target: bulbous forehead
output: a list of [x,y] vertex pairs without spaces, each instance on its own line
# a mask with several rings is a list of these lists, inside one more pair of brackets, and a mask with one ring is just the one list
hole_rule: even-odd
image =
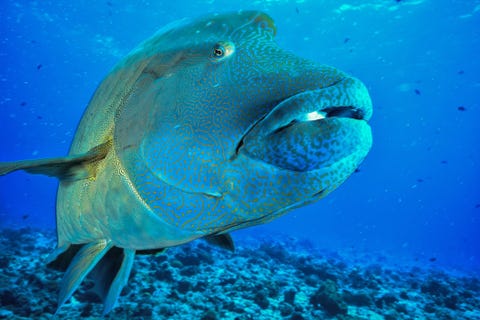
[[264,13],[256,11],[237,11],[239,12],[220,14],[214,14],[197,19],[185,19],[171,23],[158,31],[155,35],[144,43],[143,46],[155,47],[159,50],[164,51],[168,51],[177,48],[183,48],[194,47],[207,42],[215,42],[221,40],[235,40],[245,38],[254,31],[263,31],[272,38],[276,35],[276,27],[272,18]]

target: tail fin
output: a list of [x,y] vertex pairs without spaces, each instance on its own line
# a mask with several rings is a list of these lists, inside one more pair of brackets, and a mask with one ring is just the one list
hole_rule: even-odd
[[80,245],[76,244],[69,247],[56,250],[53,257],[47,265],[54,269],[65,271],[59,296],[57,313],[60,308],[71,296],[86,276],[93,278],[95,285],[94,289],[104,303],[104,307],[103,314],[106,315],[114,307],[115,303],[127,281],[131,271],[135,254],[135,250],[115,247],[105,240],[98,241]]
[[56,177],[62,180],[71,180],[69,181],[84,179],[93,176],[95,172],[95,164],[99,161],[105,158],[112,145],[111,139],[106,142],[93,148],[85,154],[57,158],[53,158],[30,160],[26,160],[14,162],[0,162],[0,176],[19,170],[23,170],[30,173],[39,174]]

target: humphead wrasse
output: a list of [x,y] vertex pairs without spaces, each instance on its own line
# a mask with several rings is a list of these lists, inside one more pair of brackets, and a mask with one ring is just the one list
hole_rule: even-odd
[[204,17],[197,20],[183,20],[166,27],[140,45],[115,67],[99,86],[91,100],[78,127],[68,157],[0,163],[0,175],[19,170],[57,177],[60,181],[56,205],[58,245],[48,265],[65,271],[59,296],[59,307],[68,300],[88,274],[93,277],[104,304],[104,314],[111,310],[129,276],[136,253],[157,252],[201,238],[229,249],[234,249],[230,231],[268,222],[297,207],[319,200],[335,189],[351,175],[367,155],[372,142],[368,121],[372,113],[371,101],[366,88],[359,80],[333,67],[318,64],[281,49],[275,42],[276,27],[269,16],[260,12],[243,11]]

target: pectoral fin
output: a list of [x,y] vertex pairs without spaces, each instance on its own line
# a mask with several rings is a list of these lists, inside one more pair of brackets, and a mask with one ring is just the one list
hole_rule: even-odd
[[98,162],[106,157],[112,145],[112,141],[110,140],[93,148],[88,152],[83,154],[57,158],[52,158],[32,160],[26,160],[14,162],[0,162],[0,176],[19,170],[23,170],[30,173],[37,174],[43,174],[49,176],[56,177],[61,180],[72,181],[89,178],[95,175],[95,169]]
[[224,233],[226,234],[212,235],[204,237],[205,240],[212,245],[214,245],[232,252],[236,251],[235,250],[235,246],[232,238],[229,233]]

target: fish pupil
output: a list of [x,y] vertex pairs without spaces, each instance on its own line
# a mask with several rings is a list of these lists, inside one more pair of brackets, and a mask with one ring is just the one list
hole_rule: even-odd
[[224,51],[223,48],[219,47],[215,47],[213,51],[214,56],[218,57],[222,57],[224,55]]

